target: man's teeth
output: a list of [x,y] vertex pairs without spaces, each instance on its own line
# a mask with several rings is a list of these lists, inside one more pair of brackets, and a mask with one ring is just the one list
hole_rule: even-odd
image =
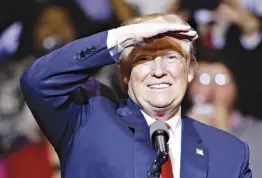
[[167,88],[171,86],[171,84],[161,83],[163,84],[158,84],[150,85],[148,86],[152,89],[160,89]]

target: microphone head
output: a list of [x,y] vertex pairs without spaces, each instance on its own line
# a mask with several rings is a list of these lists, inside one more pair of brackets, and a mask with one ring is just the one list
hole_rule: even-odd
[[169,133],[166,123],[160,120],[156,121],[152,124],[150,126],[150,139],[152,142],[152,140],[153,135],[157,134],[155,133],[161,131],[163,133],[167,136],[167,141],[169,138]]

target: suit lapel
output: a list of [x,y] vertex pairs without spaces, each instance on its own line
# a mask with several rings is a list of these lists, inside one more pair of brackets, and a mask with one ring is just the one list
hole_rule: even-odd
[[202,140],[198,134],[193,124],[194,120],[187,118],[183,118],[182,121],[182,141],[181,162],[181,170],[180,177],[183,178],[205,178],[207,177],[208,161],[208,150],[206,149]]
[[[129,99],[121,102],[120,106],[117,112],[120,116],[121,120],[123,121],[127,128],[134,132],[133,137],[134,159],[134,172],[135,178],[142,178],[147,177],[147,173],[151,166],[154,159],[155,159],[156,155],[155,151],[153,149],[150,141],[149,128],[146,121],[137,105],[136,105]],[[208,150],[206,149],[202,140],[198,134],[193,124],[194,120],[187,118],[182,118],[182,140],[181,163],[181,167],[180,178],[207,178],[208,160]]]
[[150,136],[149,127],[143,115],[137,105],[136,105],[129,99],[126,100],[121,102],[120,107],[117,111],[117,112],[120,116],[121,120],[123,120],[126,126],[133,132],[134,132],[133,136],[133,140],[134,146],[133,144],[134,152],[134,172],[135,178],[142,178],[147,177],[147,173],[151,166],[156,156],[156,154],[152,147],[150,140]]

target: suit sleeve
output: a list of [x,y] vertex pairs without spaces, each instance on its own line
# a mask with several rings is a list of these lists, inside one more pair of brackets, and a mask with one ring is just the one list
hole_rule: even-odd
[[245,142],[244,144],[244,152],[245,152],[243,161],[240,174],[239,178],[252,178],[252,172],[250,168],[249,167],[249,157],[250,153],[248,145]]
[[108,32],[102,32],[92,36],[81,39],[70,43],[60,49],[56,50],[49,54],[35,61],[32,66],[23,73],[20,81],[21,87],[25,100],[43,132],[58,152],[59,152],[61,148],[68,144],[70,139],[74,133],[80,126],[88,120],[88,113],[89,107],[88,102],[78,102],[74,99],[81,93],[85,94],[80,96],[80,98],[87,93],[87,101],[94,96],[101,96],[105,88],[106,87],[88,75],[93,70],[115,62],[111,56],[107,48],[107,38]]

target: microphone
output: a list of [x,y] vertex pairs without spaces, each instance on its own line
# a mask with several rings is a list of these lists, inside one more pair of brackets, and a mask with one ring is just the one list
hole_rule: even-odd
[[153,147],[157,154],[157,156],[148,172],[148,178],[159,178],[161,173],[161,167],[168,159],[168,153],[169,151],[167,141],[168,143],[169,138],[169,134],[168,129],[165,123],[165,122],[158,120],[160,121],[155,121],[150,127],[150,137]]
[[157,153],[167,153],[168,155],[168,147],[167,143],[169,139],[169,132],[167,127],[165,123],[165,122],[158,120],[160,121],[155,121],[150,127],[150,136],[151,142],[153,146],[153,147]]

